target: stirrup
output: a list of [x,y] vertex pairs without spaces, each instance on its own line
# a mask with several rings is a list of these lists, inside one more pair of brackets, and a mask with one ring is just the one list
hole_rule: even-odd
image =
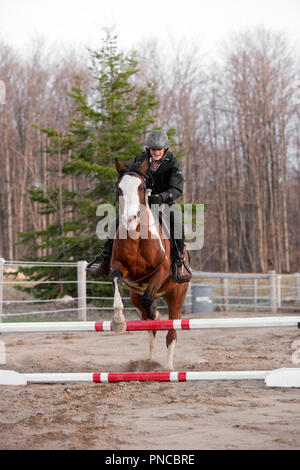
[[[172,277],[174,282],[179,283],[183,283],[190,282],[192,278],[192,273],[190,269],[185,262],[184,258],[183,257],[179,257],[173,261],[172,266],[172,272],[173,276]],[[187,274],[180,276],[179,273],[179,269],[184,266],[184,267],[186,269],[187,273]]]
[[[102,252],[93,259],[87,266],[86,270],[87,274],[96,279],[97,278],[99,277],[108,275],[110,270],[110,264],[111,254],[110,252],[106,250],[102,250]],[[97,268],[93,268],[91,267],[94,263],[99,261],[101,261],[100,262]]]
[[97,262],[100,261],[100,256],[102,255],[98,255],[94,257],[88,264],[86,268],[87,269],[88,269],[92,266]]

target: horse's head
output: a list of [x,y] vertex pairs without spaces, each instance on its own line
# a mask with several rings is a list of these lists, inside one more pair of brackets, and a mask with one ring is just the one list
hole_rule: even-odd
[[123,164],[116,159],[115,158],[115,163],[118,174],[118,178],[117,187],[119,195],[120,209],[123,224],[127,230],[133,231],[136,230],[140,222],[142,212],[147,206],[147,194],[146,181],[147,177],[148,161],[144,161],[141,165],[128,167]]

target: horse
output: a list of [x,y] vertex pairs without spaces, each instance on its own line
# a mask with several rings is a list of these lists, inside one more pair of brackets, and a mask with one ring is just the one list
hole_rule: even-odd
[[[114,290],[113,316],[112,327],[113,331],[121,333],[126,330],[126,326],[121,295],[121,288],[122,282],[129,287],[131,301],[135,307],[141,320],[159,320],[159,314],[156,304],[156,299],[161,296],[167,302],[169,319],[180,319],[183,305],[188,288],[188,283],[177,283],[172,280],[171,248],[170,241],[164,234],[160,223],[156,222],[153,214],[148,204],[148,197],[151,192],[146,186],[147,179],[148,161],[144,161],[140,166],[127,167],[115,158],[115,164],[118,174],[118,179],[116,184],[117,194],[119,198],[120,223],[116,233],[112,252],[111,265],[112,274],[111,278]],[[173,360],[177,337],[176,330],[169,330],[166,337],[167,354],[168,358],[166,368],[173,371]],[[153,362],[156,331],[149,331],[149,360]],[[187,252],[185,248],[185,264],[189,264]],[[119,235],[122,230],[126,232],[126,237]]]

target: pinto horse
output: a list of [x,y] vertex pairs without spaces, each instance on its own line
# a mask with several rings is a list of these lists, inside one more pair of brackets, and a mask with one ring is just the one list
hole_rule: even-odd
[[[112,323],[113,332],[124,332],[126,327],[120,290],[122,282],[129,287],[131,300],[142,320],[159,320],[159,313],[156,306],[156,299],[162,295],[167,304],[169,319],[177,319],[181,318],[181,313],[188,287],[188,283],[180,284],[172,281],[171,253],[170,240],[163,236],[161,225],[156,222],[147,201],[150,190],[146,188],[148,163],[146,160],[141,166],[128,168],[116,159],[115,162],[118,173],[118,181],[116,186],[119,194],[120,208],[120,223],[116,233],[113,248],[111,264],[112,274],[112,281],[114,289],[114,313]],[[169,330],[166,337],[168,356],[167,369],[173,370],[173,359],[177,336],[176,330]],[[153,360],[156,331],[149,331],[149,360]],[[119,236],[122,229],[126,233],[126,237]],[[185,261],[188,265],[188,256],[185,249]],[[140,236],[143,231],[144,236]]]

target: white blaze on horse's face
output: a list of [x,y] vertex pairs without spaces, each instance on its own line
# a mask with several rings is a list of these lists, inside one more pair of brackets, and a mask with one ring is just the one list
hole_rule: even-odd
[[119,184],[119,187],[122,191],[122,196],[120,199],[120,204],[122,216],[122,222],[126,229],[130,231],[136,230],[138,225],[140,221],[140,211],[141,205],[138,190],[139,186],[143,184],[140,178],[133,175],[124,175]]

